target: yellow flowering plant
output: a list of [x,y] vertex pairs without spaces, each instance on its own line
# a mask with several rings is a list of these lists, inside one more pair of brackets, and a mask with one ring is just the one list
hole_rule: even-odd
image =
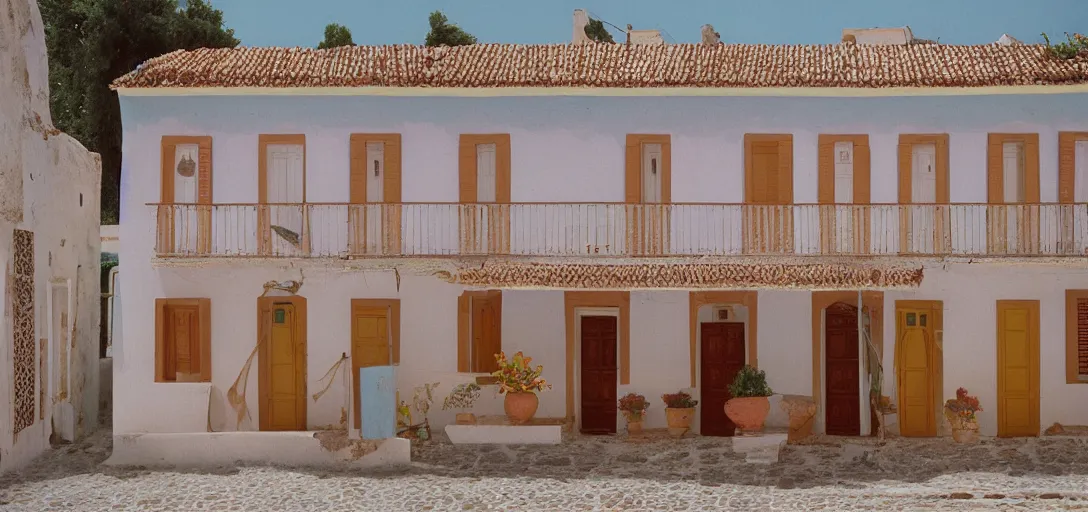
[[531,365],[532,358],[524,356],[519,350],[512,359],[508,359],[503,351],[495,355],[496,360],[499,369],[492,373],[500,386],[499,393],[529,393],[542,391],[553,387],[540,377],[544,367],[538,364],[534,369]]

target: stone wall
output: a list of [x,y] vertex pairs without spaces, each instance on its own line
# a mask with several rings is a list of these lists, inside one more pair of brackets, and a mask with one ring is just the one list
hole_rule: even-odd
[[53,127],[49,110],[48,72],[44,28],[35,0],[8,0],[0,3],[0,268],[4,275],[0,336],[0,405],[0,433],[0,472],[19,467],[48,448],[51,434],[70,441],[94,429],[98,422],[99,230],[100,157]]

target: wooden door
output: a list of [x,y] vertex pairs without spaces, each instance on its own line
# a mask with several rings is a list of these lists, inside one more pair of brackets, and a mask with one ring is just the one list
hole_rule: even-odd
[[731,436],[735,434],[736,426],[724,413],[724,403],[732,397],[728,388],[739,371],[746,362],[744,323],[700,323],[700,360],[700,384],[701,406],[700,433],[705,436]]
[[270,431],[306,430],[305,341],[302,334],[303,321],[300,308],[292,302],[272,302],[269,308],[262,310],[263,332],[267,333],[267,338],[261,347],[260,358],[261,430]]
[[936,421],[934,397],[935,368],[933,363],[935,347],[933,332],[935,319],[931,310],[925,309],[897,309],[897,339],[896,346],[898,410],[901,435],[905,437],[929,437],[936,436]]
[[793,199],[792,177],[792,137],[788,135],[749,135],[745,136],[746,159],[744,235],[744,251],[749,254],[793,253],[792,203]]
[[385,366],[392,364],[391,349],[391,340],[389,334],[389,308],[377,308],[355,307],[352,312],[352,341],[351,350],[353,386],[351,392],[354,402],[354,424],[356,428],[360,427],[360,367]]
[[825,429],[827,435],[860,436],[859,341],[857,308],[838,303],[826,309],[825,316]]
[[581,432],[589,434],[609,434],[616,433],[618,406],[617,386],[618,378],[617,349],[617,318],[612,316],[583,316],[580,323],[581,331],[580,386]]
[[1039,301],[997,301],[997,344],[998,402],[997,408],[998,436],[1005,437],[1038,436],[1040,428],[1039,407]]

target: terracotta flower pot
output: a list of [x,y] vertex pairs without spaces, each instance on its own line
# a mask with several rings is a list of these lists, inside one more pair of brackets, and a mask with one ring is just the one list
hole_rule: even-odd
[[724,407],[724,412],[740,431],[750,433],[761,432],[770,409],[768,397],[745,397],[741,398],[733,398],[727,401]]
[[958,416],[946,410],[945,414],[950,424],[953,438],[956,443],[974,443],[978,441],[979,437],[979,428],[977,420],[964,418]]
[[538,396],[534,393],[506,393],[504,404],[504,409],[510,423],[515,425],[527,423],[534,416],[539,404]]
[[474,425],[477,423],[477,419],[473,413],[456,413],[456,425]]
[[689,430],[695,414],[695,408],[666,408],[665,410],[669,433],[675,437],[681,437]]
[[643,419],[642,415],[634,415],[627,411],[622,411],[627,423],[627,430],[630,435],[637,435],[642,433],[642,425]]

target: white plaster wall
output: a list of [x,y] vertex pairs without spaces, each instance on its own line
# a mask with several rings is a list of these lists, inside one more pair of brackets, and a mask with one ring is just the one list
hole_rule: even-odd
[[[0,399],[10,405],[0,412],[0,472],[19,467],[47,449],[49,437],[54,429],[53,408],[70,406],[73,413],[59,429],[79,436],[95,429],[98,424],[99,217],[100,159],[73,139],[54,130],[49,113],[48,76],[43,24],[35,1],[17,0],[0,5],[0,249],[5,274],[12,271],[11,248],[13,228],[34,231],[35,257],[35,351],[40,359],[39,339],[47,337],[50,312],[46,291],[51,282],[71,282],[73,308],[69,312],[70,327],[69,368],[55,371],[68,371],[68,396],[61,396],[55,382],[46,381],[46,402],[37,407],[34,424],[15,435],[13,428],[12,394],[13,362],[10,292],[5,292],[0,357]],[[35,375],[36,396],[41,397],[41,375]]]
[[894,370],[895,300],[942,300],[944,311],[944,399],[953,398],[957,388],[964,387],[979,398],[984,411],[978,414],[981,435],[997,435],[997,375],[996,300],[1040,300],[1040,425],[1043,430],[1055,422],[1067,425],[1086,425],[1088,419],[1088,384],[1066,384],[1065,355],[1065,289],[1088,289],[1088,269],[1055,266],[1019,265],[950,264],[945,267],[927,268],[923,284],[917,291],[885,293],[884,343],[885,393],[893,397],[896,391]]

